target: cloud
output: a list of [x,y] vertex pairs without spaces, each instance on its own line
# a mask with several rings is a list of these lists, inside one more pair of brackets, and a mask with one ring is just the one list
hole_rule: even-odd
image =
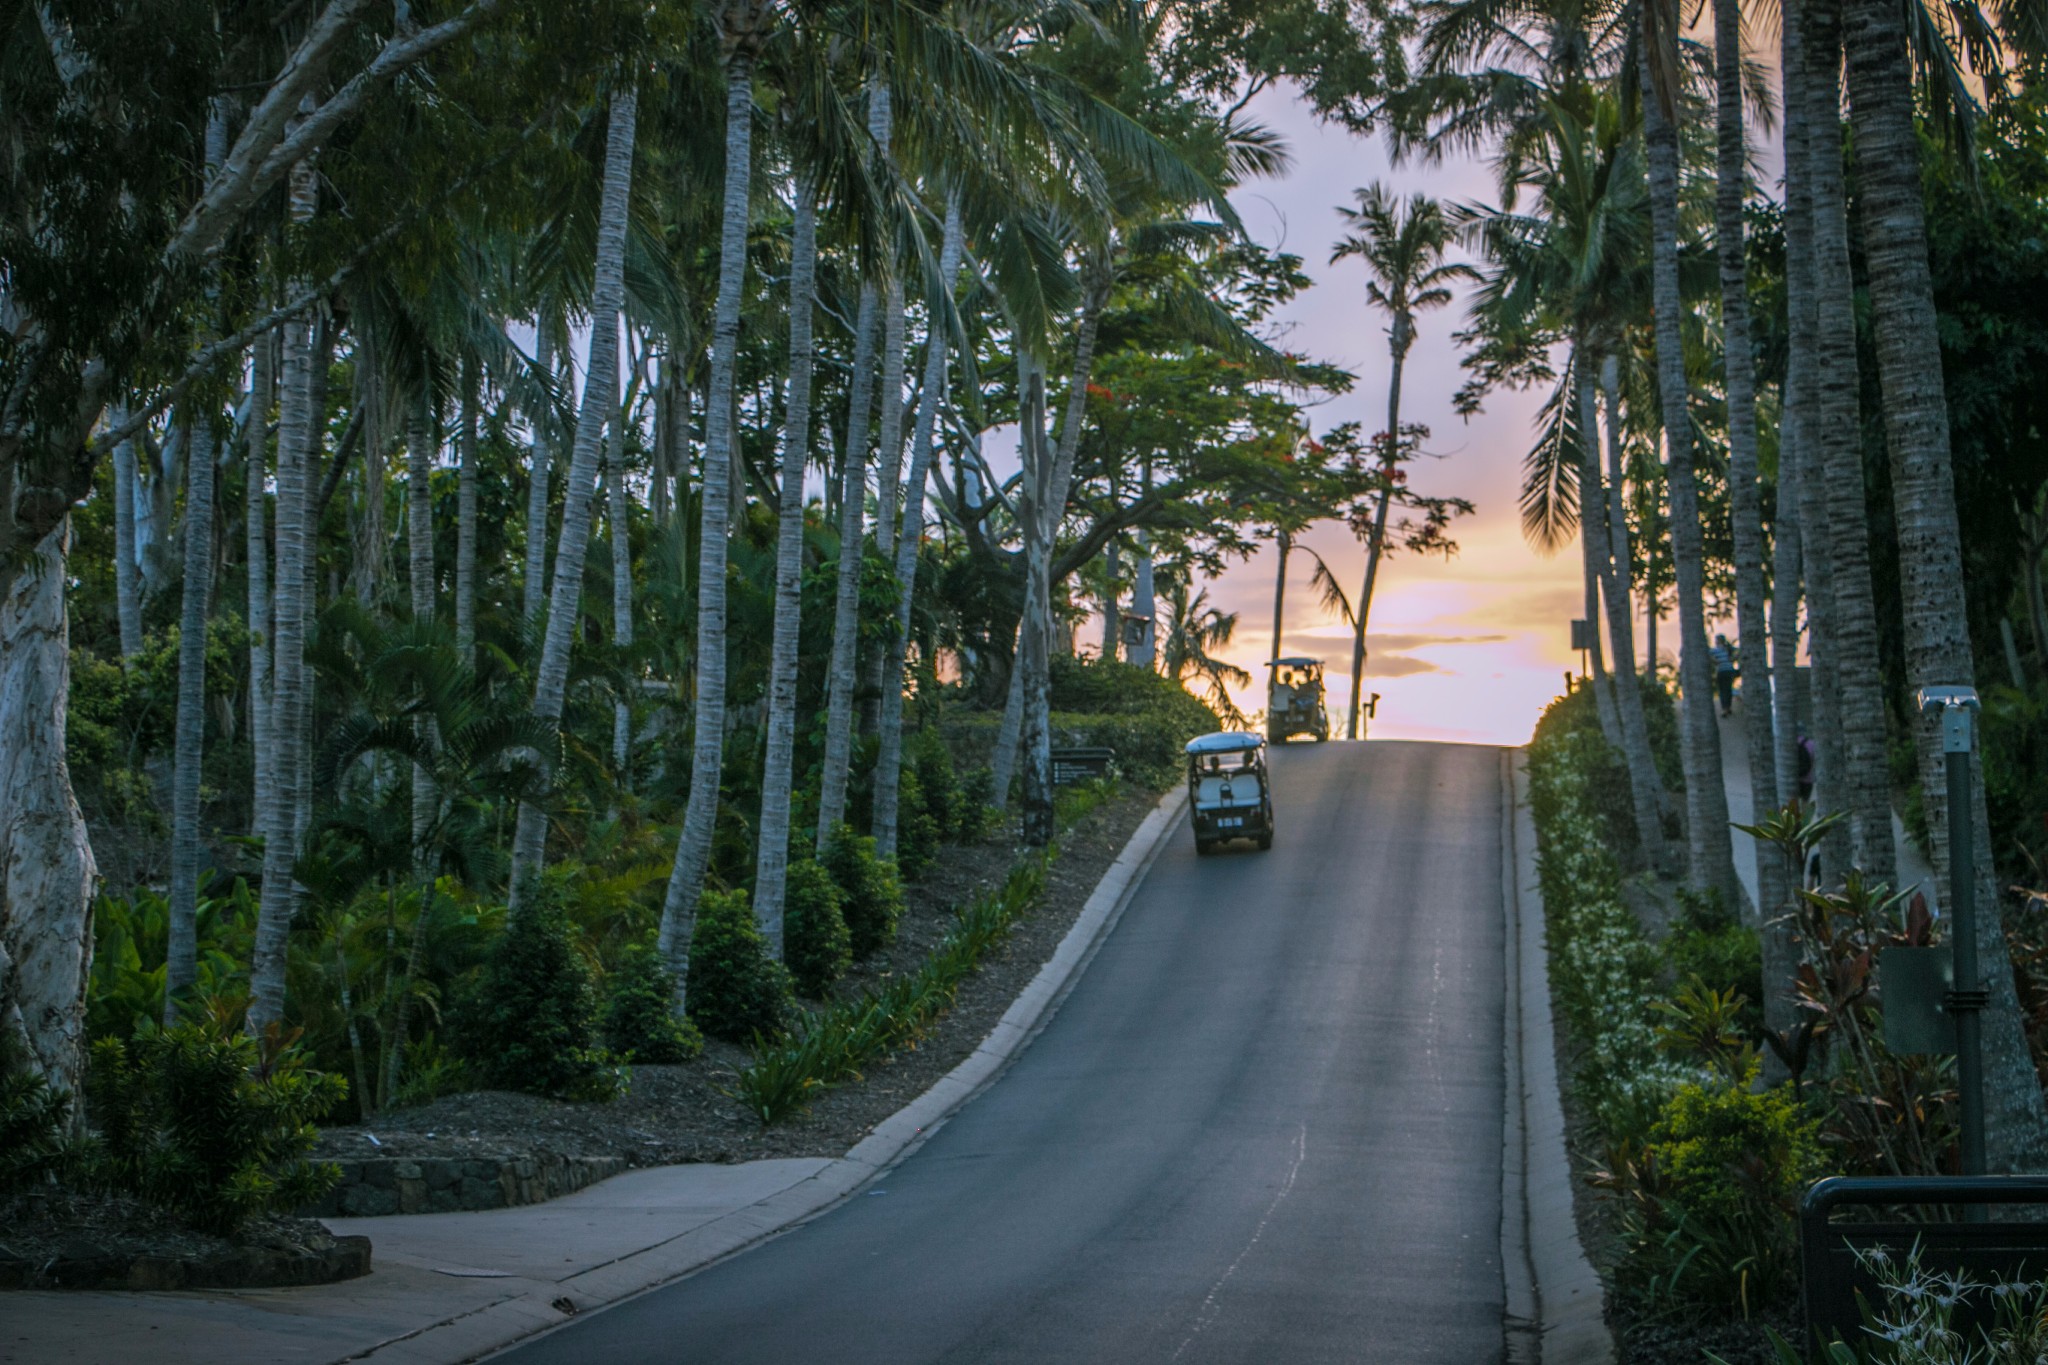
[[1399,677],[1425,673],[1436,673],[1445,671],[1436,665],[1425,660],[1399,654],[1381,654],[1368,656],[1366,673],[1368,679]]
[[[1352,638],[1350,629],[1339,625],[1334,630],[1324,625],[1286,631],[1282,653],[1324,658],[1327,663],[1341,666],[1348,663]],[[1385,652],[1405,652],[1424,647],[1460,645],[1488,645],[1506,642],[1511,636],[1498,633],[1451,634],[1447,633],[1425,634],[1379,633],[1368,633],[1367,646],[1369,656],[1376,661]]]

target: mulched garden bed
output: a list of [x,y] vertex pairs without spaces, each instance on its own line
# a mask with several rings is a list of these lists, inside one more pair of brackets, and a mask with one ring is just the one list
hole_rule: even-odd
[[170,1214],[127,1196],[78,1194],[49,1189],[21,1195],[0,1205],[0,1289],[117,1289],[156,1290],[275,1287],[331,1283],[369,1273],[370,1247],[367,1237],[335,1237],[317,1221],[305,1218],[256,1218],[231,1238],[195,1231]]
[[[1158,792],[1129,790],[1086,815],[1063,836],[1040,901],[960,988],[954,1005],[917,1047],[897,1053],[859,1079],[822,1092],[808,1114],[765,1130],[726,1093],[749,1054],[744,1047],[711,1041],[701,1057],[683,1066],[634,1066],[629,1094],[610,1104],[577,1103],[493,1090],[450,1095],[415,1108],[375,1116],[369,1123],[324,1130],[314,1155],[322,1159],[500,1156],[531,1153],[620,1158],[633,1167],[695,1162],[735,1162],[776,1157],[838,1157],[970,1055],[1055,950],[1101,877],[1160,798]],[[850,994],[916,968],[949,929],[955,906],[1000,886],[1020,855],[1013,825],[979,845],[946,848],[923,880],[906,888],[906,906],[896,943],[853,969],[839,989]]]

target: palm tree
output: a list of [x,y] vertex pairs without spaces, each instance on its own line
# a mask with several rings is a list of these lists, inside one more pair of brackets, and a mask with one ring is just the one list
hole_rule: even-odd
[[[536,623],[547,600],[546,585],[548,512],[550,487],[551,412],[533,413],[533,436],[527,502],[523,613],[526,622]],[[538,319],[535,367],[543,382],[551,387],[554,377],[554,351],[546,317]]]
[[894,567],[900,590],[895,632],[884,647],[878,728],[879,748],[875,778],[873,831],[880,854],[895,855],[902,746],[902,675],[910,634],[919,549],[923,538],[926,481],[933,451],[938,411],[945,401],[951,285],[959,270],[964,247],[964,231],[959,194],[949,192],[942,233],[938,278],[944,294],[931,299],[926,341],[927,353],[908,471],[902,489],[901,523],[894,548]]
[[1741,904],[1741,890],[1735,875],[1706,637],[1703,538],[1681,329],[1682,307],[1678,253],[1679,168],[1676,7],[1663,0],[1642,0],[1643,40],[1639,47],[1652,228],[1651,259],[1657,381],[1667,448],[1672,550],[1679,610],[1681,679],[1684,695],[1681,753],[1686,777],[1688,880],[1696,890],[1720,892],[1731,906]]
[[[1900,566],[1908,686],[1974,685],[1947,409],[1930,275],[1904,10],[1868,0],[1848,0],[1844,7],[1849,85],[1874,328],[1889,449]],[[1996,879],[1988,857],[1978,865],[1979,949],[1991,1000],[1984,1027],[1987,1157],[1995,1171],[2037,1170],[2048,1155],[2048,1115],[2024,1034],[2009,965]],[[1981,768],[1972,767],[1968,813],[1948,808],[1937,721],[1925,716],[1914,723],[1919,768],[1938,874],[1947,876],[1950,821],[1968,817],[1978,830],[1988,829]]]
[[466,664],[472,658],[475,641],[479,475],[477,464],[478,383],[475,352],[466,350],[463,359],[460,423],[458,434],[458,491],[455,623],[457,650]]
[[[115,560],[114,571],[120,650],[124,660],[130,660],[141,653],[143,642],[140,577],[137,562],[135,501],[137,481],[136,437],[117,443],[112,460],[114,479]],[[110,412],[110,421],[124,423],[127,413],[117,406]]]
[[1201,694],[1228,726],[1245,729],[1249,722],[1231,698],[1228,688],[1249,686],[1253,680],[1250,673],[1216,656],[1232,642],[1239,615],[1222,611],[1209,602],[1206,588],[1191,591],[1190,571],[1180,566],[1167,575],[1167,625],[1159,648],[1166,676],[1184,684],[1191,681],[1200,684]]
[[265,338],[255,345],[244,467],[245,569],[247,580],[247,627],[249,634],[250,712],[253,782],[251,834],[264,837],[264,820],[273,803],[275,748],[272,737],[272,691],[269,572],[271,551],[267,527],[267,458],[269,414],[275,401],[275,338]]
[[184,566],[172,798],[172,840],[165,989],[165,1024],[176,1022],[182,997],[197,978],[196,925],[200,843],[200,780],[204,757],[206,648],[213,573],[215,502],[215,439],[212,414],[203,403],[188,416],[187,481],[184,526]]
[[[282,337],[275,530],[276,568],[273,596],[271,739],[275,750],[271,808],[259,824],[265,840],[260,907],[251,967],[249,1029],[256,1035],[283,1016],[288,932],[296,910],[297,890],[292,871],[302,813],[300,771],[306,737],[306,674],[304,654],[308,606],[309,541],[307,467],[320,414],[313,408],[317,380],[313,328],[301,317],[286,323]],[[310,222],[318,204],[317,178],[309,165],[300,162],[289,178],[289,217],[297,224]]]
[[[577,623],[604,427],[615,409],[618,380],[618,320],[623,303],[625,250],[637,117],[637,90],[626,82],[612,93],[603,173],[591,307],[591,336],[587,377],[571,455],[559,543],[556,552],[547,621],[535,683],[534,715],[549,724],[560,722],[567,695],[570,649]],[[531,898],[546,849],[547,814],[536,801],[521,801],[511,859],[510,901],[517,914]]]
[[1402,435],[1400,420],[1403,366],[1415,338],[1415,313],[1449,304],[1454,281],[1479,278],[1470,265],[1443,260],[1456,235],[1440,204],[1419,192],[1403,208],[1380,182],[1355,190],[1357,209],[1339,207],[1338,211],[1351,230],[1332,248],[1331,263],[1358,256],[1371,272],[1366,289],[1368,300],[1389,315],[1390,370],[1387,425],[1383,434],[1383,466],[1389,477],[1380,492],[1368,542],[1364,579],[1358,599],[1352,654],[1353,685],[1347,723],[1347,738],[1358,739],[1364,681],[1365,641],[1392,493],[1392,476]]
[[[1757,454],[1756,397],[1749,310],[1749,285],[1743,216],[1747,190],[1740,0],[1714,0],[1717,129],[1716,242],[1720,278],[1731,508],[1740,656],[1745,677],[1743,711],[1753,812],[1759,815],[1778,807],[1773,716],[1768,700],[1773,688],[1765,615],[1764,532]],[[1758,916],[1768,915],[1784,898],[1782,861],[1760,846],[1755,849],[1758,875]]]
[[1840,762],[1831,779],[1830,803],[1847,812],[1851,856],[1866,874],[1888,883],[1896,878],[1886,736],[1863,472],[1855,307],[1841,155],[1837,135],[1841,94],[1839,75],[1840,0],[1814,0],[1801,6],[1802,84],[1807,104],[1808,234],[1816,331],[1807,433],[1814,458],[1808,486],[1825,504],[1809,511],[1815,531],[1804,543],[1810,547],[1824,526],[1827,543],[1824,571],[1831,592],[1825,615],[1825,644],[1830,654]]
[[717,295],[713,323],[707,435],[702,473],[692,760],[688,801],[661,921],[659,948],[680,989],[687,976],[695,912],[709,860],[720,797],[726,712],[727,543],[735,452],[734,374],[737,356],[752,173],[753,71],[775,9],[769,0],[732,0],[717,10],[726,57],[726,152]]

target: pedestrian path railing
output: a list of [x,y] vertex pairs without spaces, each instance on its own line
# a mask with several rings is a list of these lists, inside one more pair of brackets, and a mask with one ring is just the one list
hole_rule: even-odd
[[[1880,1310],[1884,1301],[1868,1255],[1880,1250],[1897,1265],[1918,1251],[1921,1270],[1937,1274],[1960,1272],[1983,1286],[2048,1276],[2048,1223],[2040,1206],[2048,1205],[2048,1175],[1933,1177],[1836,1177],[1818,1181],[1804,1195],[1800,1215],[1803,1314],[1807,1349],[1836,1338],[1852,1344],[1866,1337],[1863,1303]],[[1960,1302],[1953,1324],[1973,1340],[1976,1327],[1992,1320],[1993,1302],[1989,1295],[1972,1295]],[[1986,1219],[1991,1206],[2008,1206],[2016,1216],[1998,1222]]]

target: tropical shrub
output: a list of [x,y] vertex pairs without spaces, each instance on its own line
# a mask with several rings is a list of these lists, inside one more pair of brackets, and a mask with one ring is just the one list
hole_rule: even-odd
[[989,835],[1003,814],[995,799],[993,770],[985,765],[970,769],[960,781],[958,806],[953,836],[956,841],[964,844],[977,842]]
[[608,981],[601,1028],[607,1048],[626,1062],[660,1065],[685,1063],[701,1053],[704,1039],[694,1024],[675,1013],[676,981],[652,946],[643,942],[627,945]]
[[745,1041],[754,1036],[773,1037],[783,1032],[793,1007],[790,980],[785,968],[770,957],[743,890],[704,892],[699,902],[688,970],[686,997],[689,1014],[705,1035],[730,1041]]
[[1673,1094],[1642,1145],[1619,1144],[1609,1168],[1596,1181],[1619,1195],[1626,1252],[1616,1271],[1616,1287],[1645,1307],[1666,1311],[1696,1306],[1743,1312],[1790,1298],[1798,1286],[1796,1215],[1800,1192],[1822,1169],[1817,1121],[1806,1115],[1789,1084],[1758,1091],[1754,1063],[1743,1073],[1727,1080],[1683,1085]]
[[273,1029],[259,1044],[224,1012],[209,1020],[141,1030],[132,1040],[105,1038],[93,1045],[87,1088],[89,1108],[99,1133],[82,1161],[90,1183],[134,1194],[206,1231],[229,1235],[256,1214],[291,1211],[320,1198],[339,1180],[339,1167],[305,1160],[318,1135],[313,1124],[343,1099],[347,1088],[341,1077],[309,1068],[294,1035]]
[[0,1032],[0,1200],[41,1183],[60,1166],[66,1154],[65,1132],[70,1116],[70,1095],[51,1086],[46,1078],[29,1070],[16,1055],[9,1035]]
[[476,1079],[485,1087],[580,1099],[613,1099],[623,1083],[614,1060],[601,1049],[598,1034],[598,1002],[590,970],[577,949],[562,909],[546,896],[508,921],[504,934],[489,950],[482,968],[460,997],[455,1019],[459,1051]]
[[1661,945],[1673,978],[1680,982],[1695,978],[1713,991],[1744,996],[1743,1029],[1748,1037],[1759,1036],[1763,1026],[1762,1008],[1751,1002],[1761,978],[1761,946],[1757,931],[1740,923],[1718,895],[1679,890],[1681,912]]
[[973,823],[974,815],[966,807],[965,795],[949,748],[935,729],[925,728],[910,736],[905,745],[906,767],[914,772],[922,797],[923,808],[934,821],[939,839],[959,841]]
[[842,911],[851,936],[851,950],[855,960],[863,960],[893,941],[903,906],[903,894],[893,863],[877,855],[874,839],[856,834],[850,826],[842,825],[828,842],[823,862],[842,896]]
[[812,859],[794,861],[788,868],[785,895],[784,960],[797,992],[812,999],[824,999],[851,964],[851,939],[842,908],[840,890],[824,867]]
[[906,881],[920,881],[936,861],[944,832],[941,815],[934,811],[931,799],[914,769],[906,767],[900,775],[897,848],[897,865]]

